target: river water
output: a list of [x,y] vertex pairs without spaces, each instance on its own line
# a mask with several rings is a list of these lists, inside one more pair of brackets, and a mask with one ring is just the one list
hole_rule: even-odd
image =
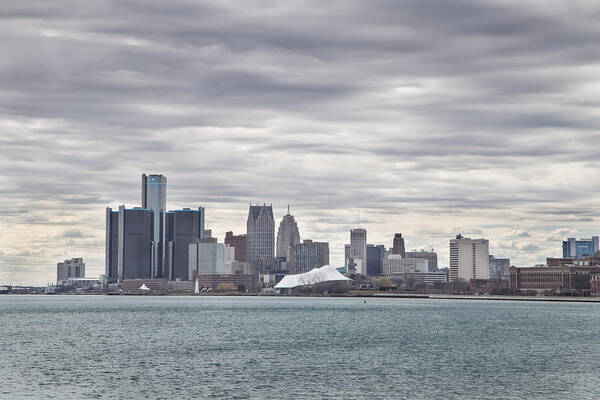
[[593,399],[600,398],[600,304],[465,300],[384,299],[326,298],[50,296],[48,296],[0,295],[0,399],[201,399],[205,398],[376,399]]

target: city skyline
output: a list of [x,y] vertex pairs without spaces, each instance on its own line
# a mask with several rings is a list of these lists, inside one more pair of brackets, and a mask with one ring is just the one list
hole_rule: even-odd
[[342,266],[350,229],[355,228],[356,208],[361,209],[361,226],[368,230],[368,243],[391,246],[394,232],[402,232],[407,250],[436,248],[441,268],[448,265],[448,240],[459,234],[490,240],[490,253],[517,266],[531,266],[561,254],[564,239],[598,236],[600,160],[597,155],[600,127],[596,114],[600,58],[594,50],[600,36],[597,20],[600,6],[592,2],[572,6],[542,2],[459,2],[293,3],[261,3],[247,9],[232,2],[184,2],[133,8],[122,2],[86,8],[61,0],[52,4],[2,3],[3,62],[0,72],[3,87],[0,99],[0,164],[3,184],[0,189],[0,285],[54,282],[56,262],[81,256],[91,277],[104,271],[105,207],[140,206],[139,178],[142,173],[163,174],[169,178],[168,209],[206,207],[206,225],[222,243],[226,232],[244,233],[248,204],[273,204],[277,224],[290,204],[303,237],[329,242],[331,264]]

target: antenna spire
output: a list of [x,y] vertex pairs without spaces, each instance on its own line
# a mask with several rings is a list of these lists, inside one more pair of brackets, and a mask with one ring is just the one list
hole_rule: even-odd
[[287,212],[289,216],[290,212],[290,206],[288,203],[287,209],[288,207],[288,212]]
[[358,226],[356,227],[360,228],[360,208],[358,208],[357,211],[357,222]]

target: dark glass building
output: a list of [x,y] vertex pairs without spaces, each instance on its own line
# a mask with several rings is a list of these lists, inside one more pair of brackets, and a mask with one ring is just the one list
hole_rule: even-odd
[[140,208],[136,208],[128,209],[120,205],[118,215],[118,280],[128,279],[151,278],[152,276],[153,255],[152,236],[154,220],[154,214],[152,210]]
[[383,274],[383,265],[385,249],[385,245],[377,245],[367,244],[367,267],[366,271],[368,276],[377,276]]
[[205,223],[205,211],[203,207],[199,207],[197,210],[186,208],[179,210],[173,210],[166,213],[166,240],[167,244],[165,262],[165,269],[168,274],[169,279],[174,280],[178,279],[185,280],[189,280],[189,244],[196,243],[199,239],[204,239]]

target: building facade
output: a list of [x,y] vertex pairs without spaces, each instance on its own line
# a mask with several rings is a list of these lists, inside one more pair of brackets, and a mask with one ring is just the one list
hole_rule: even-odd
[[152,240],[153,250],[152,260],[153,264],[151,273],[152,277],[159,277],[167,275],[163,268],[166,250],[165,231],[166,196],[167,184],[167,177],[162,175],[150,175],[142,174],[141,195],[141,203],[143,209],[148,209],[153,211],[153,221]]
[[349,264],[354,267],[356,272],[366,276],[367,272],[367,233],[366,229],[359,228],[350,230],[350,243],[345,251],[345,264],[348,268]]
[[203,207],[196,209],[185,208],[180,210],[173,210],[166,213],[166,231],[165,236],[167,245],[166,249],[165,266],[165,273],[170,280],[186,280],[190,279],[189,270],[189,245],[195,243],[200,239],[204,239],[205,225],[205,211]]
[[232,274],[232,265],[234,261],[234,253],[235,249],[222,243],[217,243],[216,239],[212,238],[209,239],[203,239],[199,240],[195,243],[189,244],[189,258],[188,256],[189,266],[188,270],[189,274],[188,279],[192,279],[196,275]]
[[367,260],[366,271],[368,276],[377,276],[382,274],[383,270],[384,258],[386,250],[384,245],[377,245],[367,244]]
[[589,295],[591,289],[590,285],[593,280],[593,276],[600,274],[600,266],[584,266],[565,265],[558,267],[531,267],[527,268],[509,267],[510,274],[509,285],[511,289],[523,291],[535,291],[543,293],[557,293],[566,294]]
[[254,206],[250,205],[247,223],[247,251],[246,256],[249,263],[264,258],[274,258],[274,222],[272,206]]
[[506,258],[495,258],[494,255],[489,255],[489,279],[493,280],[502,281],[508,281],[509,277],[510,259]]
[[121,281],[125,279],[152,278],[154,261],[153,257],[156,255],[153,238],[154,214],[152,210],[140,208],[126,208],[123,204],[117,213],[110,208],[106,208],[106,250],[105,273],[110,282]]
[[428,267],[428,261],[425,259],[408,258],[404,258],[399,254],[391,254],[388,256],[387,271],[385,271],[385,275],[390,275],[410,273],[425,273],[429,272]]
[[489,241],[485,239],[475,239],[465,238],[460,234],[454,239],[450,239],[450,274],[449,278],[450,282],[460,279],[468,281],[472,279],[489,279]]
[[428,266],[429,270],[433,272],[438,270],[438,256],[436,252],[432,250],[430,251],[421,250],[419,251],[412,251],[406,252],[406,258],[411,258],[426,259],[428,262]]
[[404,238],[403,238],[401,233],[395,233],[393,241],[393,245],[391,253],[393,254],[400,255],[403,257],[407,257],[405,250],[405,243]]
[[304,273],[316,268],[318,268],[329,264],[329,242],[318,242],[306,239],[300,244],[295,245],[291,253],[293,256],[293,271],[289,271],[295,274]]
[[246,254],[247,248],[247,242],[246,238],[247,238],[246,234],[239,235],[235,235],[230,231],[226,233],[226,237],[225,235],[224,243],[234,248],[235,248],[235,261],[240,262],[246,262],[247,260]]
[[279,226],[276,245],[276,257],[280,258],[283,257],[289,260],[290,256],[290,249],[299,244],[300,244],[300,236],[296,221],[292,215],[290,215],[288,209],[288,213],[284,216]]
[[600,251],[600,237],[594,236],[590,239],[582,239],[568,238],[567,241],[563,241],[562,247],[563,251],[563,258],[572,258],[581,259],[581,258],[594,256],[595,252]]
[[70,278],[85,278],[85,264],[82,258],[73,258],[57,264],[57,284],[65,282]]

